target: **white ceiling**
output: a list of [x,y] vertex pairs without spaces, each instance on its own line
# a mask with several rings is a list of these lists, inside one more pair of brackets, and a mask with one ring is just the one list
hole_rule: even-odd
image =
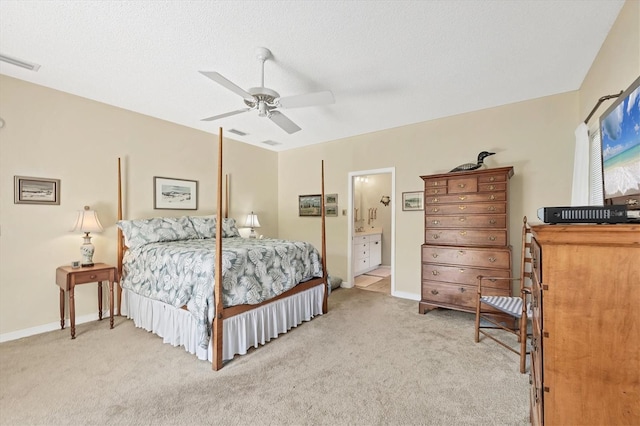
[[[268,149],[280,151],[578,89],[625,0],[496,0],[402,0],[210,1],[134,1],[0,0],[0,53],[42,65],[38,73],[0,62],[0,73],[6,75],[215,134],[223,126],[226,136]],[[254,111],[211,122],[202,122],[203,118],[243,108],[242,98],[197,72],[215,70],[245,90],[260,85],[260,65],[253,52],[258,45],[269,48],[275,57],[265,64],[265,86],[287,96],[331,89],[336,101],[333,105],[281,110],[303,130],[290,135]],[[249,133],[245,138],[227,133],[231,128]],[[267,139],[281,143],[273,147],[262,143]]]

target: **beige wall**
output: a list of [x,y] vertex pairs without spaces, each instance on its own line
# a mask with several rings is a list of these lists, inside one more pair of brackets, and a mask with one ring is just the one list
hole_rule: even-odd
[[[59,322],[58,289],[55,285],[55,268],[80,258],[81,235],[68,232],[77,211],[87,204],[97,211],[105,230],[91,239],[97,249],[93,260],[116,264],[117,158],[122,156],[125,199],[125,218],[213,213],[216,207],[217,159],[217,136],[0,75],[0,114],[6,123],[0,134],[0,334]],[[229,176],[231,190],[230,215],[242,220],[252,209],[258,214],[262,227],[259,232],[270,235],[277,234],[277,153],[225,139],[224,170]],[[199,180],[199,211],[153,210],[153,176]],[[61,202],[59,206],[13,204],[13,181],[15,175],[61,179]],[[96,313],[96,285],[82,285],[76,291],[76,316]]]
[[[126,180],[128,217],[147,217],[172,213],[152,209],[152,176],[166,176],[200,181],[200,213],[209,213],[215,208],[215,136],[20,81],[0,75],[0,114],[7,122],[0,135],[0,335],[55,324],[58,320],[58,288],[53,284],[55,268],[79,257],[80,235],[67,233],[77,209],[87,204],[98,210],[106,232],[95,236],[96,260],[115,262],[116,158],[123,156]],[[479,151],[486,149],[498,152],[487,160],[488,167],[513,166],[516,172],[511,182],[511,243],[515,244],[523,214],[535,220],[537,207],[568,204],[570,199],[575,126],[584,119],[599,97],[625,88],[640,74],[640,2],[628,0],[578,92],[567,93],[302,148],[277,154],[231,140],[226,146],[225,167],[231,181],[231,215],[240,218],[253,209],[260,216],[260,234],[320,242],[320,220],[298,217],[297,195],[320,192],[320,159],[325,159],[326,193],[339,193],[340,210],[347,207],[348,172],[396,167],[396,187],[391,196],[400,199],[402,192],[421,189],[420,175],[444,172],[461,163],[473,160]],[[421,215],[402,211],[399,202],[396,208],[396,286],[399,296],[418,298],[420,286],[420,246],[423,241]],[[13,205],[13,175],[50,177],[62,179],[61,206]],[[347,215],[327,219],[328,268],[333,275],[347,277]],[[95,313],[95,287],[79,286],[77,301],[78,316]]]

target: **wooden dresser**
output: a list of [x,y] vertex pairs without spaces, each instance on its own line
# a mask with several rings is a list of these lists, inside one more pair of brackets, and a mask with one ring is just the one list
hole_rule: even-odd
[[[421,297],[419,312],[441,307],[471,312],[475,312],[477,278],[479,274],[503,277],[511,276],[511,251],[508,238],[508,182],[513,173],[513,167],[504,167],[473,171],[421,176],[424,181],[425,220],[424,225],[425,243],[422,247]],[[495,284],[491,294],[500,295],[510,295],[510,281],[502,280]]]
[[533,326],[531,382],[531,420],[533,425],[640,425],[640,225],[576,225],[546,225],[532,226],[533,280]]

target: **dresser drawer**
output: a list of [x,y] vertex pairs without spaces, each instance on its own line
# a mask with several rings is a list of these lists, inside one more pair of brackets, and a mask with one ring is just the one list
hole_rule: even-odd
[[[510,277],[510,271],[505,269],[504,270],[498,269],[493,270],[469,267],[460,265],[458,266],[453,266],[429,263],[423,263],[422,268],[422,278],[430,280],[447,282],[459,284],[474,285],[478,283],[477,275],[492,276],[506,278]],[[511,289],[511,282],[508,280],[485,280],[483,286],[506,289]]]
[[447,179],[445,178],[438,178],[436,179],[425,179],[424,182],[425,190],[432,188],[439,188],[443,187],[446,188],[447,186]]
[[447,187],[445,186],[440,186],[438,187],[429,187],[424,190],[426,196],[439,195],[443,195],[448,193]]
[[506,269],[511,270],[511,254],[509,249],[493,249],[469,248],[465,247],[461,248],[457,248],[423,245],[422,248],[422,261],[443,264],[465,265],[488,268]]
[[369,268],[370,264],[370,260],[367,254],[367,257],[355,259],[354,264],[354,268],[356,272],[359,271]]
[[[433,303],[437,305],[462,307],[469,311],[474,311],[476,306],[477,292],[477,286],[449,284],[426,280],[422,280],[422,299],[429,303]],[[505,290],[497,289],[487,289],[486,295],[507,296],[511,293]],[[498,312],[498,310],[488,309],[487,312]]]
[[506,192],[504,191],[499,192],[468,194],[448,195],[436,196],[438,195],[425,196],[425,204],[429,205],[432,204],[471,203],[501,201],[506,201]]
[[491,174],[487,175],[479,175],[478,178],[478,183],[480,184],[484,183],[505,182],[507,181],[507,175],[505,174]]
[[425,243],[430,244],[485,246],[507,246],[507,232],[504,230],[451,230],[427,229],[425,232]]
[[363,236],[354,236],[353,239],[353,244],[359,244],[368,243],[370,240],[370,235],[367,235]]
[[506,203],[502,202],[495,202],[497,203],[458,204],[440,205],[436,204],[425,207],[425,213],[431,215],[447,215],[468,214],[466,215],[475,214],[506,214]]
[[474,193],[478,191],[477,178],[475,177],[465,177],[463,178],[449,179],[447,185],[449,194],[462,193]]
[[488,183],[486,184],[479,184],[478,187],[478,192],[493,192],[502,191],[502,192],[506,191],[506,183]]
[[425,227],[430,228],[506,228],[506,215],[467,215],[445,216],[439,216],[425,216]]

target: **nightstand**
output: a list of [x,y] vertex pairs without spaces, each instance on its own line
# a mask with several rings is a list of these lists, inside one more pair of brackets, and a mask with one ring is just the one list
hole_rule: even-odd
[[98,282],[98,298],[99,320],[102,320],[102,281],[108,281],[109,285],[110,300],[109,304],[110,308],[110,328],[113,329],[114,323],[114,317],[113,313],[114,309],[113,290],[114,283],[117,278],[117,268],[113,266],[102,263],[97,263],[91,267],[73,268],[70,266],[61,266],[56,269],[56,283],[60,288],[60,307],[61,329],[64,329],[65,317],[64,319],[65,301],[65,290],[68,291],[69,299],[69,310],[71,329],[71,339],[75,339],[75,310],[74,289],[76,285]]

